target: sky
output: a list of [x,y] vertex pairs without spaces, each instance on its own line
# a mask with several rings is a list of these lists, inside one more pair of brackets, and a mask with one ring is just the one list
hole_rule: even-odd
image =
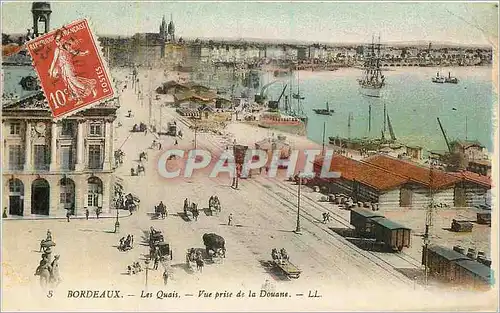
[[[349,43],[370,42],[372,35],[380,33],[382,42],[393,42],[426,41],[465,44],[490,45],[498,40],[498,8],[494,3],[434,2],[292,2],[202,2],[51,2],[51,30],[80,18],[88,18],[95,33],[99,35],[132,35],[139,32],[157,32],[163,15],[169,21],[172,13],[177,36],[188,38],[228,38],[239,39],[249,38],[309,41],[310,42]],[[2,33],[25,33],[28,27],[32,27],[31,2],[2,2]]]

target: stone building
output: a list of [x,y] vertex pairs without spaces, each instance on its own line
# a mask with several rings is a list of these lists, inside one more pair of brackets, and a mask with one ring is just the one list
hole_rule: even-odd
[[3,59],[2,68],[3,93],[2,98],[2,132],[3,136],[2,175],[3,180],[2,197],[8,215],[27,216],[31,215],[54,216],[64,216],[69,209],[72,214],[83,215],[87,207],[92,213],[98,209],[105,213],[110,211],[113,191],[113,142],[114,122],[119,103],[117,98],[101,102],[86,110],[57,122],[53,120],[50,109],[38,84],[37,77],[29,56],[24,49],[16,54]]

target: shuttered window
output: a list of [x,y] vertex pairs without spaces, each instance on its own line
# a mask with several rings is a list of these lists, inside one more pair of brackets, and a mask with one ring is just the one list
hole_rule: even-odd
[[22,154],[21,145],[10,145],[9,148],[9,169],[12,170],[21,170],[23,169],[23,165]]

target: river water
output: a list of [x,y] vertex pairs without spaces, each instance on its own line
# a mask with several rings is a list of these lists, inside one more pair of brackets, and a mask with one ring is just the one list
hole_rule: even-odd
[[[435,68],[395,68],[384,72],[387,84],[384,88],[381,98],[371,98],[360,94],[356,79],[361,77],[361,70],[349,68],[330,72],[315,72],[305,71],[295,72],[292,78],[275,78],[268,74],[262,75],[263,84],[277,79],[281,80],[269,87],[267,94],[269,98],[277,100],[285,84],[292,85],[293,92],[297,92],[297,82],[300,81],[300,93],[306,98],[300,102],[309,118],[306,135],[315,142],[322,143],[323,125],[326,121],[326,142],[329,136],[337,136],[347,137],[349,133],[348,122],[349,112],[353,116],[350,133],[351,137],[380,137],[384,124],[383,113],[385,104],[397,139],[406,144],[423,146],[425,150],[446,150],[446,144],[437,120],[439,116],[449,140],[460,139],[478,140],[491,152],[493,152],[493,119],[497,96],[494,92],[492,84],[492,67],[476,67],[442,68],[442,74],[447,75],[449,71],[460,80],[458,84],[432,84],[431,79],[439,69]],[[332,116],[317,115],[311,110],[315,108],[324,108],[327,100],[331,109],[335,110]],[[369,130],[369,109],[371,105],[371,130]],[[284,94],[289,94],[288,88]]]

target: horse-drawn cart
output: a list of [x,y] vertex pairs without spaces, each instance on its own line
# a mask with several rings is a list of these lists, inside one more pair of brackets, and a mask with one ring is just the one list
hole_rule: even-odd
[[275,268],[284,273],[287,277],[295,279],[300,277],[301,270],[296,266],[290,262],[289,257],[286,250],[283,248],[279,251],[276,249],[272,249],[271,256],[273,261],[272,262]]
[[211,214],[213,215],[214,213],[218,215],[221,211],[221,206],[219,198],[216,196],[212,196],[209,200],[209,209]]
[[171,261],[173,257],[173,253],[169,243],[163,242],[160,242],[156,245],[158,248],[160,258],[165,257],[169,257]]
[[164,241],[164,238],[161,232],[156,230],[152,227],[151,226],[150,232],[150,236],[149,240],[150,244],[151,245],[155,246]]
[[282,260],[280,261],[274,261],[275,266],[284,273],[287,277],[295,279],[299,278],[301,271],[298,267],[293,264],[288,260]]

